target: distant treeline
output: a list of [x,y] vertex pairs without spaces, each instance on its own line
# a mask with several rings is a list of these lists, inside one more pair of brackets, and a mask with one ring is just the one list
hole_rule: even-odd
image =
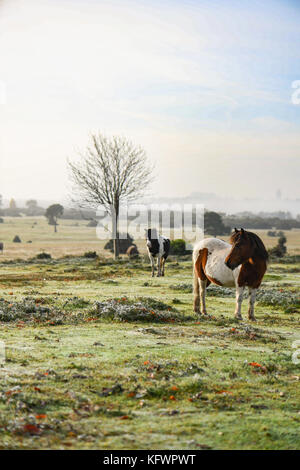
[[223,215],[222,218],[225,225],[232,227],[241,227],[251,229],[266,229],[289,230],[295,228],[300,228],[300,220],[292,218],[286,219],[281,218],[277,217],[265,217],[255,216],[254,213],[252,217],[247,216],[233,215]]
[[[295,228],[300,228],[300,215],[295,218],[288,212],[261,213],[255,214],[250,212],[228,215],[224,213],[209,211],[205,211],[205,224],[207,233],[214,233],[215,230],[218,235],[226,234],[234,227],[240,228],[241,227],[249,229],[284,230],[289,230]],[[26,202],[26,206],[21,208],[17,207],[14,199],[11,200],[8,208],[1,207],[1,195],[0,197],[0,217],[45,216],[46,209],[38,205],[37,201],[33,199]],[[60,219],[85,220],[96,223],[96,214],[94,210],[80,209],[69,208],[65,207]],[[181,218],[181,214],[177,214],[171,211],[171,224],[174,228],[180,226]],[[164,218],[162,215],[161,227],[169,226],[168,217]],[[143,214],[138,222],[147,223],[149,220],[147,214]],[[190,215],[185,215],[185,222],[189,224],[194,217]],[[159,220],[158,214],[152,214],[154,221]]]
[[[18,207],[0,208],[0,217],[24,217],[45,216],[46,212],[46,209],[37,205],[33,206],[20,208]],[[82,210],[70,208],[64,208],[64,212],[60,218],[62,219],[83,220],[90,220],[95,218],[95,211],[89,210]]]

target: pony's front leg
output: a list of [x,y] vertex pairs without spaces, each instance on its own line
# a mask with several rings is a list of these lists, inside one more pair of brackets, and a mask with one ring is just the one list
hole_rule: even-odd
[[243,297],[244,287],[241,287],[237,286],[236,289],[236,305],[235,314],[236,318],[240,320],[242,319],[241,310],[242,303]]
[[257,289],[249,287],[249,305],[248,314],[248,318],[253,321],[257,321],[256,320],[254,313],[254,306],[256,298]]
[[158,269],[157,277],[160,277],[161,275],[161,256],[158,255],[157,262],[157,271]]
[[164,276],[165,264],[165,259],[163,256],[161,259],[161,275]]
[[150,260],[152,269],[152,277],[154,277],[155,265],[154,258],[151,254],[150,256]]

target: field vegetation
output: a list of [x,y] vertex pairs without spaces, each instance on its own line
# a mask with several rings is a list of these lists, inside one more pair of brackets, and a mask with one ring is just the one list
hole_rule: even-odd
[[[0,296],[0,340],[5,357],[0,366],[0,448],[5,449],[293,449],[299,448],[300,408],[299,394],[300,366],[292,361],[293,343],[300,339],[299,304],[300,265],[299,260],[299,232],[286,232],[288,256],[270,264],[256,307],[257,323],[249,323],[246,316],[247,304],[243,305],[243,323],[234,320],[234,290],[209,286],[207,303],[209,316],[197,318],[192,311],[191,262],[189,255],[182,257],[173,256],[167,261],[165,278],[151,278],[143,242],[137,242],[142,257],[130,261],[126,256],[115,262],[103,249],[104,243],[96,238],[95,228],[87,227],[87,222],[61,221],[56,234],[43,218],[6,218],[1,227],[1,239],[6,247],[1,259]],[[262,234],[267,246],[273,246],[277,241]],[[83,256],[87,251],[96,251],[97,258]],[[41,252],[49,253],[53,257],[35,258]],[[21,243],[12,243],[14,235],[20,235]]]

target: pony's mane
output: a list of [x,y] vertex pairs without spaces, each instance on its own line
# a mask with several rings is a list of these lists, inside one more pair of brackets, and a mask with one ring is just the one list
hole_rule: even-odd
[[[248,237],[255,249],[255,254],[259,257],[267,261],[269,256],[267,251],[262,241],[259,236],[252,232],[247,231],[243,231]],[[230,243],[232,244],[236,243],[238,239],[241,235],[241,231],[240,231],[232,233],[230,239]]]

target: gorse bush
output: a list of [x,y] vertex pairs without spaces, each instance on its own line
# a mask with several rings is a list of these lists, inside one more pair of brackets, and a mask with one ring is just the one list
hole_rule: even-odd
[[84,253],[84,257],[87,258],[94,259],[98,257],[96,251],[89,251]]
[[53,299],[42,299],[30,297],[26,297],[21,302],[10,302],[0,298],[0,322],[10,323],[11,322],[31,324],[47,324],[51,325],[74,324],[85,322],[100,320],[108,320],[134,322],[141,322],[168,323],[181,322],[196,319],[193,317],[184,316],[173,307],[158,300],[151,298],[138,298],[131,301],[125,297],[118,298],[95,303],[91,309],[89,301],[78,297],[69,298],[63,303],[58,302],[56,304]]
[[270,249],[269,248],[269,252],[270,256],[275,257],[281,258],[282,257],[286,254],[287,250],[286,245],[287,240],[283,233],[283,235],[279,238],[277,245]]
[[257,294],[257,298],[258,302],[264,305],[280,307],[282,308],[293,307],[298,309],[300,306],[300,298],[299,294],[289,291],[281,289],[260,289]]
[[40,253],[36,255],[36,259],[42,260],[43,259],[50,259],[52,258],[51,254],[45,252],[41,252],[43,253]]
[[97,302],[94,304],[93,315],[95,315],[99,318],[124,322],[124,321],[131,322],[154,322],[158,323],[171,322],[179,322],[186,321],[192,318],[194,321],[194,317],[187,317],[181,314],[173,307],[155,299],[149,298],[140,298],[132,301],[124,297],[117,299],[113,299],[101,302]]
[[184,240],[182,239],[174,239],[176,240],[172,240],[170,246],[170,254],[175,255],[185,255],[186,253],[186,244]]
[[20,302],[15,302],[11,303],[3,299],[0,299],[0,322],[24,322],[28,323],[41,322],[49,323],[53,325],[60,324],[64,323],[64,314],[61,312],[51,307],[39,304],[35,298],[26,297]]

